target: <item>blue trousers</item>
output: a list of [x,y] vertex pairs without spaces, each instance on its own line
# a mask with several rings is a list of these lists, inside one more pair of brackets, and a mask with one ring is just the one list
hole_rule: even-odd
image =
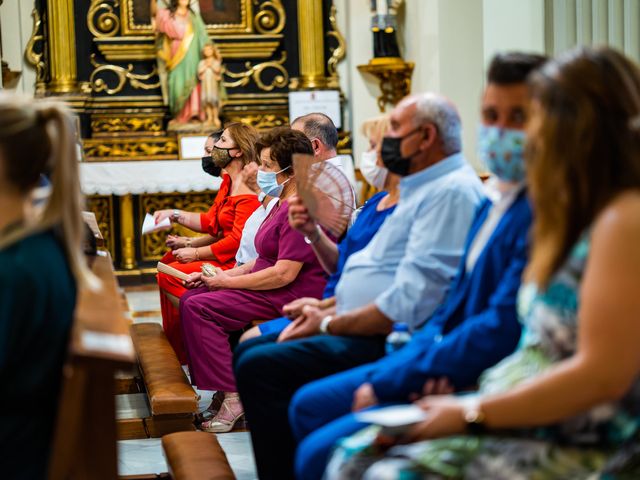
[[[263,480],[285,480],[294,477],[294,455],[296,443],[288,421],[288,415],[291,399],[299,388],[312,381],[377,360],[384,355],[384,337],[344,337],[323,335],[281,343],[274,343],[279,333],[272,333],[249,340],[239,345],[234,353],[234,367],[238,389],[249,425],[259,478]],[[323,416],[324,405],[316,413]],[[307,470],[301,478],[307,478]]]
[[297,479],[313,480],[322,478],[331,450],[339,439],[354,433],[368,425],[357,421],[351,411],[354,392],[361,385],[367,381],[368,373],[374,370],[374,364],[370,363],[308,383],[297,391],[293,397],[289,409],[289,422],[296,441],[298,445],[295,458],[295,474]]

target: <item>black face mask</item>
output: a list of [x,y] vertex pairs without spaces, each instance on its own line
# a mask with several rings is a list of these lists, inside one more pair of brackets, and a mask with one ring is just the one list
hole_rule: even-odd
[[401,147],[402,141],[420,130],[420,126],[402,137],[395,138],[391,137],[384,137],[381,146],[381,155],[384,166],[392,173],[402,176],[408,176],[412,158],[419,153],[418,151],[407,157],[403,157],[401,153]]
[[215,165],[211,156],[202,157],[202,168],[204,172],[215,177],[219,177],[221,175],[222,167]]

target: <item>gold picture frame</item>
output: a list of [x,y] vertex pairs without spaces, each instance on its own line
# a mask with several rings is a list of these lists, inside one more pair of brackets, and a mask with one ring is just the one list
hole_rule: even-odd
[[[234,0],[239,4],[240,21],[236,23],[206,23],[207,30],[210,35],[217,34],[245,34],[254,32],[253,17],[253,9],[252,0]],[[143,36],[154,35],[150,23],[140,23],[136,21],[135,15],[134,2],[148,2],[148,0],[122,0],[120,13],[121,17],[121,35],[126,36]],[[201,1],[215,1],[213,0],[198,0]]]

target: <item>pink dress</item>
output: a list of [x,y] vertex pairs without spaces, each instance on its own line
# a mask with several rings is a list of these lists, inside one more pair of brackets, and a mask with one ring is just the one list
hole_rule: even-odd
[[300,297],[321,298],[326,281],[326,277],[310,245],[306,244],[302,235],[290,227],[288,221],[288,205],[285,201],[273,209],[256,234],[255,243],[258,254],[252,273],[271,267],[279,260],[289,260],[302,262],[303,266],[295,280],[288,285],[277,289],[261,291],[235,289],[212,291],[202,288],[186,292],[181,299],[180,306],[181,324],[192,383],[201,389],[237,392],[232,369],[232,355],[228,339],[229,333],[240,330],[254,320],[269,320],[280,316],[284,305]]

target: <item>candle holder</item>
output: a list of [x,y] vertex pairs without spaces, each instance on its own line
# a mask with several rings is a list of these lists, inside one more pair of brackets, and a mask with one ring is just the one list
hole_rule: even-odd
[[384,113],[386,109],[387,104],[395,105],[403,98],[409,94],[411,90],[411,77],[415,64],[412,62],[407,62],[399,57],[381,57],[371,59],[368,64],[357,67],[360,72],[371,74],[378,79],[381,95],[377,97],[377,102],[380,112]]

